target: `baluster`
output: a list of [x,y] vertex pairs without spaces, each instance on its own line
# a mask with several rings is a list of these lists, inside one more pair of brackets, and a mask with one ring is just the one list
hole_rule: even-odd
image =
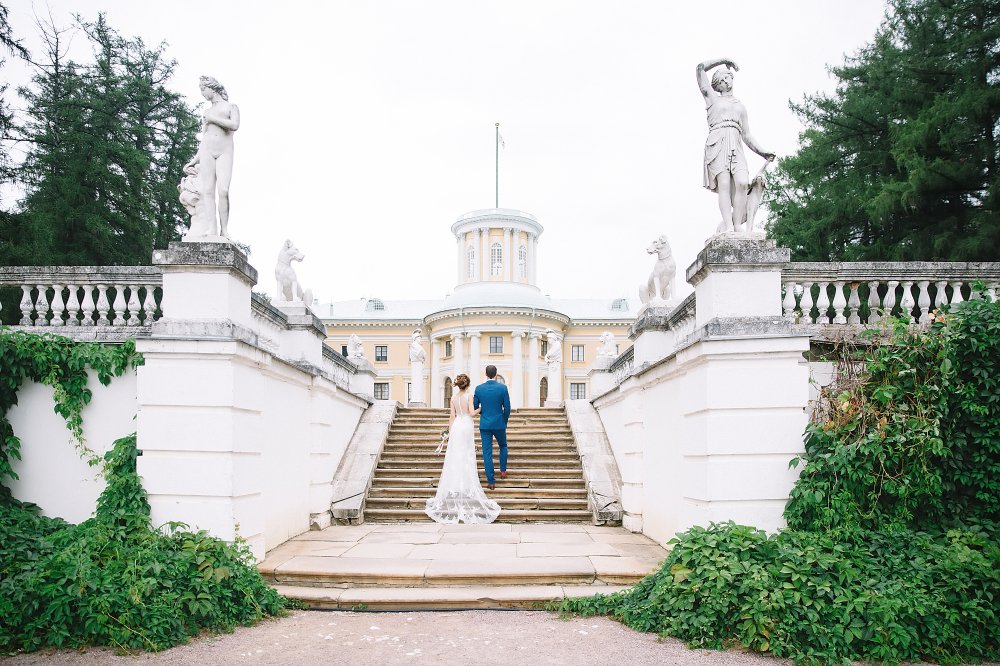
[[131,285],[129,288],[130,293],[127,304],[128,310],[128,316],[125,322],[127,326],[135,326],[141,323],[139,318],[140,302],[138,294],[139,286],[137,285]]
[[21,285],[23,294],[19,305],[22,315],[22,317],[19,323],[20,326],[32,326],[32,321],[31,314],[34,308],[34,303],[31,294],[32,287],[29,285]]
[[888,288],[885,297],[883,310],[884,316],[892,316],[897,303],[897,289],[899,282],[894,280],[887,281]]
[[802,314],[802,319],[803,323],[809,324],[813,323],[812,314],[812,309],[814,304],[814,300],[812,294],[812,287],[814,283],[810,281],[803,282],[803,289],[800,301],[800,307]]
[[63,326],[64,322],[62,317],[65,307],[62,295],[62,285],[56,284],[52,286],[54,293],[51,306],[53,317],[51,321],[51,326]]
[[850,309],[850,315],[848,319],[848,323],[853,324],[861,324],[860,309],[861,305],[860,296],[860,289],[861,283],[857,282],[853,282],[848,285],[851,291],[848,301],[848,306]]
[[951,302],[953,304],[962,303],[964,300],[961,289],[962,285],[962,281],[952,281],[951,284],[953,291]]
[[106,326],[110,324],[108,316],[110,305],[107,295],[107,285],[101,284],[97,284],[98,294],[98,298],[96,306],[98,315],[97,326]]
[[78,294],[79,286],[71,284],[67,286],[68,288],[68,297],[66,305],[68,317],[66,323],[67,326],[79,326],[79,316],[80,304],[78,298]]
[[48,311],[48,304],[46,292],[48,288],[44,285],[36,285],[38,292],[35,304],[36,316],[35,326],[48,326],[48,321],[47,317]]
[[929,312],[931,303],[929,293],[929,281],[925,280],[917,282],[918,288],[918,295],[917,304],[920,312],[918,321],[921,323],[926,323],[929,319]]
[[82,316],[81,324],[84,326],[94,326],[94,321],[92,317],[95,308],[95,304],[93,298],[94,285],[85,284],[82,288],[83,290],[83,300],[81,304]]
[[901,317],[909,323],[913,323],[913,308],[915,303],[913,299],[912,291],[913,281],[903,281],[902,286],[903,290],[900,302],[901,311]]
[[879,281],[868,281],[869,290],[868,301],[869,308],[868,325],[876,324],[881,321],[883,314],[881,310],[880,300],[878,294]]
[[113,306],[115,314],[114,320],[112,322],[112,326],[122,326],[125,324],[126,302],[124,295],[124,286],[119,284],[114,284],[115,294]]
[[834,281],[835,290],[833,302],[834,310],[834,315],[833,324],[843,324],[848,322],[844,315],[847,302],[844,292],[845,281]]
[[934,282],[937,292],[935,296],[934,309],[937,310],[948,303],[946,289],[948,282],[943,280]]
[[155,285],[146,284],[148,285],[144,285],[145,291],[145,298],[143,302],[143,309],[145,314],[144,325],[150,325],[153,323],[156,306],[154,294]]
[[796,317],[795,312],[795,292],[796,282],[784,282],[785,293],[782,301],[783,317],[788,320],[794,321]]
[[829,311],[830,301],[828,293],[828,287],[830,283],[826,281],[819,281],[819,291],[817,301],[817,305],[818,313],[816,323],[821,324],[829,324],[830,320]]

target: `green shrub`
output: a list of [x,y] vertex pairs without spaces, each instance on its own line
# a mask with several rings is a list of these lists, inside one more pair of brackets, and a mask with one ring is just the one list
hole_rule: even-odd
[[232,545],[201,532],[191,533],[176,525],[165,535],[149,527],[149,506],[135,470],[136,448],[134,435],[117,441],[105,458],[107,483],[94,517],[78,525],[38,516],[30,508],[12,503],[0,504],[0,652],[31,651],[46,647],[69,647],[107,645],[129,650],[162,650],[205,631],[230,631],[235,626],[282,613],[285,601],[266,583],[254,566],[252,557],[243,543]]
[[997,595],[1000,590],[1000,551],[996,526],[951,531],[934,535],[914,531],[833,533],[786,530],[770,537],[754,528],[729,523],[691,529],[671,541],[672,550],[660,570],[630,589],[614,595],[566,600],[552,607],[567,613],[611,616],[636,629],[677,637],[696,647],[721,648],[739,646],[794,659],[796,663],[836,663],[859,659],[886,662],[929,660],[946,664],[1000,658],[1000,618],[997,611]]

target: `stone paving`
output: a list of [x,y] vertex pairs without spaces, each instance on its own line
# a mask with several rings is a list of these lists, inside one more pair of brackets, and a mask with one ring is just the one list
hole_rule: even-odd
[[612,592],[634,583],[655,570],[666,555],[666,550],[647,537],[615,527],[566,524],[493,524],[485,525],[381,524],[333,527],[300,535],[272,550],[258,568],[283,593],[318,608],[368,608],[375,609],[536,607],[554,598]]

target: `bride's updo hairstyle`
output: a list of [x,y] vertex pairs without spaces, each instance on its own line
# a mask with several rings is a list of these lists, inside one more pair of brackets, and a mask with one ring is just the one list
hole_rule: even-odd
[[465,390],[470,384],[470,379],[465,373],[457,375],[455,381],[455,385],[461,390]]

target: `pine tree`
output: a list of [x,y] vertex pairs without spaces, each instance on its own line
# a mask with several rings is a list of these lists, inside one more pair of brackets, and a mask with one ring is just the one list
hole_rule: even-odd
[[770,195],[771,219],[769,235],[792,249],[794,261],[864,260],[1000,260],[1000,173],[997,168],[1000,119],[1000,0],[891,0],[886,16],[873,41],[832,71],[839,81],[835,94],[813,95],[791,106],[806,126],[797,154],[781,160]]

